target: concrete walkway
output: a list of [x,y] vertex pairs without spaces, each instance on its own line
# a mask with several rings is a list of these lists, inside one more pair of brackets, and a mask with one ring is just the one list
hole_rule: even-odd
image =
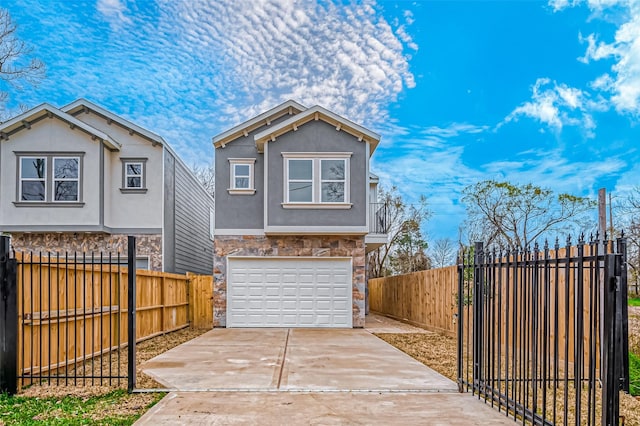
[[[505,425],[513,423],[502,414],[467,394],[458,394],[456,384],[362,329],[215,329],[145,363],[141,370],[173,391],[135,423],[141,425],[197,424],[270,425],[351,424],[355,425],[390,424],[416,425],[433,424]],[[389,329],[394,324],[385,323],[384,328]]]

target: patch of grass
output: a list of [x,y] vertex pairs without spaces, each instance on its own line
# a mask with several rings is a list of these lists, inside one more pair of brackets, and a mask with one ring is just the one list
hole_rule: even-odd
[[628,301],[628,305],[631,306],[640,306],[640,298],[629,298]]
[[67,396],[61,397],[32,397],[0,395],[0,424],[9,425],[34,425],[38,424],[57,425],[131,425],[145,412],[165,395],[161,393],[137,394],[128,394],[125,390],[119,389],[103,395],[88,397]]
[[629,365],[630,387],[630,394],[634,396],[640,396],[640,356],[630,352],[629,357]]

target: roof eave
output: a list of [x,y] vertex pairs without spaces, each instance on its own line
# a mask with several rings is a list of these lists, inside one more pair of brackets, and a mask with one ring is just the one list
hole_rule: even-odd
[[248,136],[248,133],[264,125],[270,125],[272,121],[286,114],[294,115],[306,111],[306,107],[293,100],[289,100],[269,110],[262,113],[257,116],[238,125],[212,138],[212,142],[215,148],[223,147],[228,143],[236,139],[241,136]]
[[53,115],[66,122],[70,125],[72,129],[78,128],[82,130],[105,143],[110,149],[117,150],[121,149],[121,144],[108,135],[95,128],[58,109],[47,103],[44,103],[15,117],[0,125],[0,140],[9,138],[8,134],[14,134],[25,129],[29,129],[32,123],[46,115]]
[[166,145],[166,141],[160,136],[119,116],[107,110],[100,106],[81,98],[61,108],[62,111],[72,115],[85,108],[104,118],[108,121],[116,122],[131,133],[135,133],[155,144]]
[[297,127],[310,121],[323,119],[323,121],[336,126],[337,131],[342,130],[358,138],[359,141],[369,142],[370,148],[370,155],[372,155],[380,140],[380,135],[333,113],[319,106],[315,106],[293,117],[280,123],[272,128],[264,130],[254,136],[256,147],[259,153],[264,152],[264,144],[270,141],[275,141],[277,137],[290,131],[296,131]]

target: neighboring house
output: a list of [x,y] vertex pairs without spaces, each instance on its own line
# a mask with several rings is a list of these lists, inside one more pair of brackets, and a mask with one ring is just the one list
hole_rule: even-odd
[[308,109],[294,101],[288,101],[213,138],[215,149],[216,190],[214,290],[214,325],[231,327],[363,327],[365,319],[366,253],[386,242],[385,212],[375,201],[377,178],[369,173],[369,160],[380,140],[380,136],[319,106]]
[[213,200],[175,153],[162,138],[86,100],[78,100],[63,108],[43,104],[0,125],[0,232],[11,233],[13,248],[21,250],[68,252],[85,252],[89,259],[92,253],[120,251],[126,259],[126,235],[135,235],[137,239],[137,262],[139,268],[180,273],[189,272],[210,274],[213,266]]

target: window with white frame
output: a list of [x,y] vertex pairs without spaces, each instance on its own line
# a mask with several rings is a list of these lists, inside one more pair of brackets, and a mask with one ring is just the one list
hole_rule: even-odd
[[255,159],[247,159],[234,158],[229,159],[230,167],[230,184],[229,193],[234,194],[251,194],[255,193],[254,182],[254,171]]
[[46,201],[47,161],[47,157],[29,157],[25,156],[19,158],[19,201]]
[[23,203],[77,203],[81,201],[81,164],[82,154],[70,155],[38,154],[17,154],[18,162],[18,190],[17,203]]
[[121,192],[126,193],[143,193],[147,191],[146,186],[146,166],[147,158],[121,158],[122,164],[122,185]]
[[79,176],[79,157],[53,157],[53,201],[79,201],[79,185],[80,181]]
[[306,204],[347,205],[349,201],[349,160],[351,153],[312,154],[294,153],[283,153],[285,160],[285,205]]
[[132,189],[138,189],[143,188],[143,163],[139,162],[125,162],[125,188]]

